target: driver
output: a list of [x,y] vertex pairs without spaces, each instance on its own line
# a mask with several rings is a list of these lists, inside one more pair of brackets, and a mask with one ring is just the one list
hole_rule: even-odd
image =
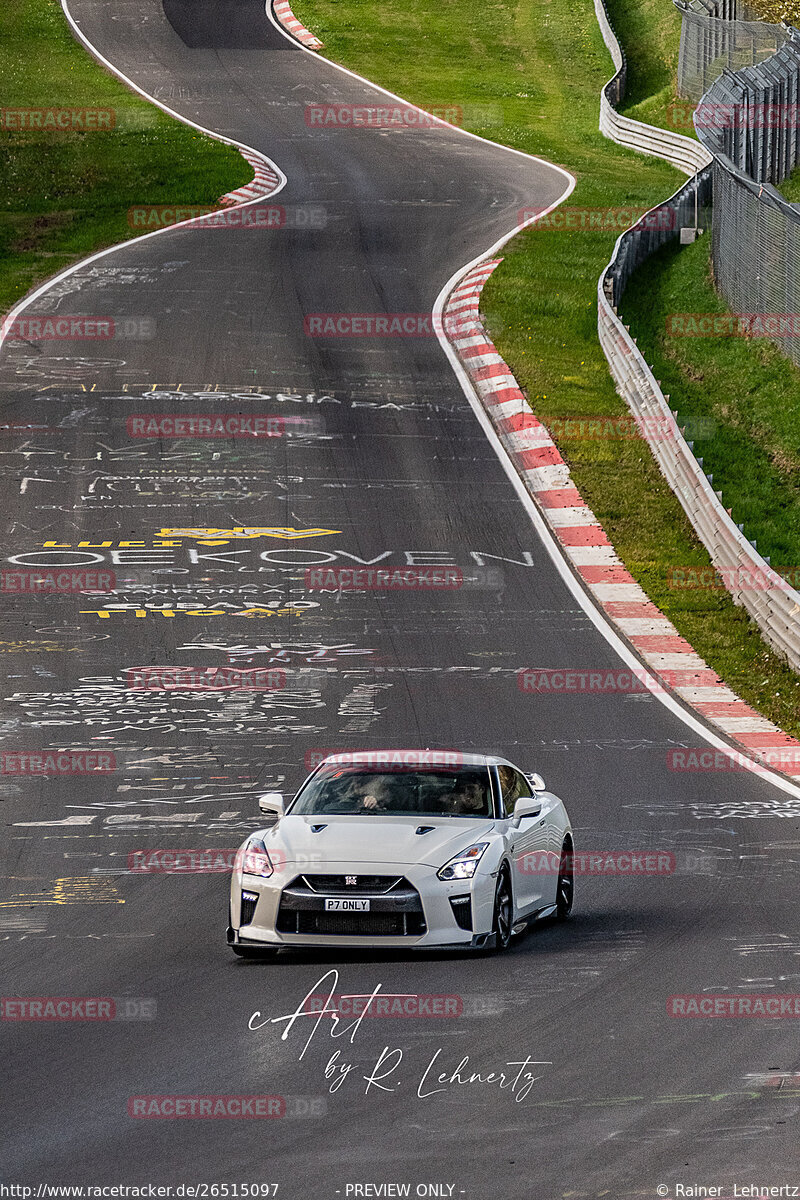
[[368,779],[355,777],[348,781],[339,801],[342,810],[351,813],[378,812],[385,811],[389,804],[389,797],[387,793],[386,782],[379,777]]

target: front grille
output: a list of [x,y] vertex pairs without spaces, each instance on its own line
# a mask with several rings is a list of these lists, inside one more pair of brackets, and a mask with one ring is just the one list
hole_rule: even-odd
[[[332,936],[373,936],[420,937],[427,929],[420,895],[407,879],[401,876],[359,875],[356,885],[346,884],[344,875],[299,875],[282,891],[275,928],[279,933]],[[324,909],[327,897],[354,897],[360,895],[369,897],[369,912],[329,912]]]
[[242,892],[241,904],[240,925],[244,926],[250,924],[253,919],[258,900],[258,896],[251,893]]
[[427,930],[422,913],[358,913],[317,912],[297,910],[293,911],[280,911],[276,928],[281,933],[330,936],[362,936],[366,937],[385,936],[420,936]]
[[[305,884],[311,891],[331,896],[338,895],[383,894],[397,887],[407,887],[411,885],[403,877],[368,874],[353,874],[349,875],[339,874],[326,875],[320,874],[305,874],[293,882],[292,886]],[[347,879],[355,879],[356,883],[348,883]]]

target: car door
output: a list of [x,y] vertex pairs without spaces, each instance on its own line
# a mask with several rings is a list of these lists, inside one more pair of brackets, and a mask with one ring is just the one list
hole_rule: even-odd
[[[546,810],[548,806],[543,802],[541,812],[535,816],[523,818],[518,827],[511,826],[508,835],[510,839],[513,877],[512,881],[517,907],[521,915],[550,904],[556,888],[557,867],[551,854],[549,824]],[[504,814],[511,819],[517,799],[535,797],[529,782],[521,772],[508,764],[502,764],[498,769]]]

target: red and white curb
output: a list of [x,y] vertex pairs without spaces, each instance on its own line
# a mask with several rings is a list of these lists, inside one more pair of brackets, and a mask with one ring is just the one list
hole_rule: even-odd
[[[83,32],[69,9],[69,0],[60,0],[63,13],[74,36],[95,59],[133,91],[176,120],[222,143],[237,148],[254,170],[254,178],[250,183],[221,197],[218,202],[227,206],[242,206],[271,195],[283,188],[286,178],[276,164],[259,151],[242,143],[203,126],[170,107],[142,88],[107,59]],[[61,273],[25,298],[12,312],[13,317],[45,290],[82,267],[137,241],[163,233],[160,228],[101,251]],[[171,228],[194,226],[198,219],[194,218],[177,224]],[[0,334],[0,347],[3,339]]]
[[237,205],[269,196],[277,189],[281,182],[281,178],[277,172],[265,158],[256,152],[240,148],[241,155],[254,169],[254,178],[252,182],[220,197],[219,203],[230,205]]
[[275,0],[273,10],[277,19],[284,28],[303,45],[309,49],[318,51],[324,47],[324,43],[312,33],[297,19],[293,13],[288,0]]
[[443,311],[444,330],[458,355],[506,451],[584,587],[646,665],[653,677],[740,749],[742,755],[789,777],[800,777],[800,742],[752,709],[721,680],[648,597],[619,559],[603,528],[574,485],[568,468],[545,426],[536,418],[512,373],[485,332],[479,313],[480,290],[502,259],[482,263],[468,272],[449,296]]

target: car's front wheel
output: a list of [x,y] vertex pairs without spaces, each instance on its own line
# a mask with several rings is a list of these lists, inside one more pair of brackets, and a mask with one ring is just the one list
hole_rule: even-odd
[[507,949],[511,940],[513,924],[513,898],[509,878],[506,870],[502,869],[499,874],[495,893],[493,925],[493,948],[497,953]]

